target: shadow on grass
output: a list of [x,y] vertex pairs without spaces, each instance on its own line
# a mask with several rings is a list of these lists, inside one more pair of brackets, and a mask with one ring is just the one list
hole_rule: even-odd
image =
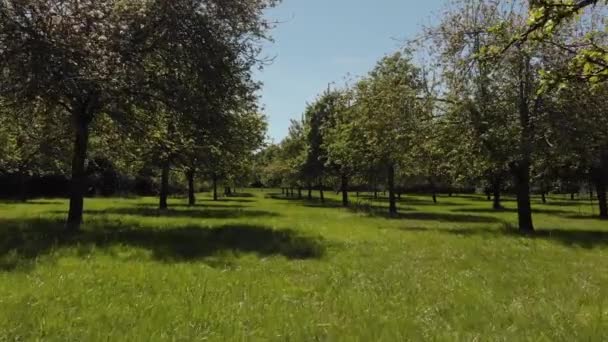
[[508,237],[537,240],[545,240],[559,243],[568,247],[579,247],[589,249],[597,247],[608,247],[608,230],[604,231],[598,230],[578,230],[548,229],[538,230],[532,233],[522,233],[506,224],[503,228],[461,228],[455,229],[417,228],[402,228],[401,230],[407,232],[434,232],[453,235],[464,236]]
[[256,197],[254,194],[250,193],[234,193],[227,196],[229,198],[251,198]]
[[209,257],[220,255],[224,252],[243,253],[252,253],[262,256],[281,255],[289,259],[310,259],[323,257],[325,246],[322,239],[304,236],[292,230],[276,230],[269,227],[252,225],[225,225],[212,228],[205,228],[198,226],[185,226],[173,229],[162,229],[130,226],[120,223],[105,222],[87,224],[83,231],[75,234],[67,234],[63,229],[63,221],[38,219],[40,220],[8,220],[0,221],[2,228],[0,232],[0,270],[9,271],[25,266],[33,266],[38,257],[50,254],[55,250],[73,247],[78,249],[80,255],[87,254],[96,249],[105,249],[118,245],[141,248],[151,251],[154,259],[165,262],[204,261]]
[[[591,205],[589,200],[578,200],[580,199],[572,200],[566,200],[568,201],[560,200],[552,200],[550,197],[547,202],[543,204],[540,200],[539,203],[541,205],[549,206],[570,207],[574,207],[587,206]],[[593,202],[592,205],[595,206],[597,202]]]
[[[453,198],[466,199],[466,200],[489,203],[489,205],[492,205],[492,200],[488,200],[486,196],[485,195],[477,194],[456,194],[451,197]],[[515,202],[515,198],[514,198],[510,196],[508,197],[503,195],[501,198],[501,202]]]
[[[176,210],[174,209],[160,210],[154,207],[147,207],[124,208],[111,208],[103,210],[85,210],[85,215],[106,215],[152,217],[185,218],[206,219],[229,219],[246,218],[275,217],[280,216],[279,214],[267,211],[253,210],[245,210],[237,208],[231,209],[194,209]],[[65,211],[51,211],[50,214],[65,214]]]
[[65,202],[48,200],[49,201],[41,200],[30,200],[26,201],[12,200],[0,200],[0,204],[13,205],[59,205],[68,203],[67,200]]
[[[224,204],[215,202],[211,202],[199,201],[193,207],[187,204],[181,203],[170,203],[169,206],[171,208],[175,208],[196,209],[203,210],[206,208],[214,209],[215,208],[241,209],[249,207],[250,206],[242,204]],[[154,209],[158,209],[158,204],[143,203],[139,203],[134,206],[141,208]]]
[[386,215],[388,218],[399,219],[421,220],[428,221],[449,222],[462,223],[499,223],[503,221],[497,218],[488,216],[474,215],[447,214],[443,213],[434,213],[412,212],[407,212],[405,213],[399,213],[393,216]]
[[[517,213],[517,209],[513,208],[491,209],[493,208],[471,208],[469,209],[455,209],[451,210],[452,212],[473,213],[486,213],[490,214],[507,213]],[[574,212],[565,210],[551,209],[541,209],[532,207],[532,213],[545,214],[571,214]]]
[[[459,207],[471,205],[468,203],[454,203],[453,199],[455,199],[454,197],[442,196],[438,195],[437,197],[438,203],[433,202],[432,196],[423,194],[418,197],[413,197],[410,195],[404,195],[396,200],[398,204],[402,204],[418,206],[427,206],[450,207]],[[389,202],[388,197],[383,197],[376,199],[373,198],[373,196],[360,196],[359,198],[366,200],[371,201],[378,203],[384,203],[388,204]]]
[[569,213],[572,215],[568,215],[562,216],[564,218],[574,220],[594,220],[599,221],[608,222],[608,219],[601,218],[599,215],[590,215],[574,214],[571,212]]
[[[350,206],[345,208],[352,212],[365,214],[374,217],[382,217],[390,219],[403,219],[448,222],[486,223],[498,223],[503,221],[497,218],[488,216],[475,215],[436,213],[431,213],[415,212],[413,208],[401,206],[398,207],[399,213],[391,216],[388,212],[388,207],[374,206],[366,202],[351,202]],[[323,202],[316,200],[311,201],[303,199],[283,197],[279,194],[272,194],[268,197],[275,199],[295,202],[300,203],[304,206],[313,208],[324,207],[328,208],[337,207],[343,208],[341,201],[327,199]]]
[[228,197],[223,197],[225,198],[221,198],[216,201],[211,201],[214,203],[228,202],[243,203],[251,203],[256,201],[253,199]]
[[343,207],[341,200],[331,199],[333,198],[327,198],[323,201],[316,197],[311,198],[313,199],[308,200],[305,193],[302,198],[296,197],[288,197],[279,193],[268,193],[264,196],[267,198],[284,201],[301,203],[300,204],[307,207],[324,208],[322,207],[330,208]]

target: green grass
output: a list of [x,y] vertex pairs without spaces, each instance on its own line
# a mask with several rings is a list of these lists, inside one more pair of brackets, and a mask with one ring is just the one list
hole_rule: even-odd
[[363,199],[357,210],[339,208],[337,197],[330,196],[327,206],[314,202],[273,198],[270,194],[251,189],[252,196],[234,197],[215,203],[204,197],[196,208],[187,208],[182,199],[172,199],[170,212],[158,213],[155,198],[127,199],[87,199],[84,233],[65,237],[60,231],[67,206],[64,200],[39,200],[24,204],[0,201],[0,340],[50,340],[69,341],[122,340],[309,341],[313,340],[346,341],[461,340],[604,341],[608,339],[608,222],[593,219],[591,204],[554,196],[547,206],[534,202],[537,235],[525,237],[508,230],[516,221],[513,201],[505,202],[506,210],[497,213],[489,209],[492,204],[477,196],[441,197],[435,206],[428,196],[406,196],[400,203],[401,216],[391,219],[370,209]]

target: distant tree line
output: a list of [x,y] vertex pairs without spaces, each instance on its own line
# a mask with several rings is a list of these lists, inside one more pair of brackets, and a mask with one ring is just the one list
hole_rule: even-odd
[[451,2],[439,24],[428,28],[403,51],[383,58],[374,69],[351,85],[324,93],[308,106],[301,120],[293,121],[287,137],[279,143],[268,147],[256,156],[256,173],[259,184],[284,188],[283,192],[294,196],[311,198],[311,189],[318,189],[322,201],[324,189],[332,188],[342,192],[344,207],[349,205],[349,190],[388,191],[389,214],[397,214],[397,198],[405,191],[427,191],[437,201],[436,194],[475,189],[485,192],[496,210],[502,209],[501,196],[507,192],[516,196],[520,231],[533,232],[531,194],[537,194],[546,202],[548,193],[565,193],[575,197],[585,188],[597,197],[599,216],[608,218],[606,191],[608,176],[608,85],[605,81],[608,34],[605,29],[605,2],[593,2],[595,6],[580,3],[576,10],[569,4],[559,7],[558,1],[532,2],[532,6],[499,0],[463,0]]

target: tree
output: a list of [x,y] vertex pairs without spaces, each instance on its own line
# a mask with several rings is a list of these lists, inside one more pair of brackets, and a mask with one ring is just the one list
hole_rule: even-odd
[[[593,83],[604,82],[608,79],[608,46],[606,42],[606,34],[605,23],[596,24],[598,18],[605,17],[608,10],[608,2],[604,0],[530,0],[528,24],[523,26],[505,46],[502,50],[502,53],[516,46],[530,42],[544,42],[559,48],[561,52],[569,56],[571,62],[567,72],[549,77],[549,81],[555,81],[555,77],[575,77],[585,79]],[[569,36],[568,39],[555,39],[563,28],[574,25],[579,27],[578,34]]]
[[50,107],[59,106],[63,108],[64,120],[73,124],[74,144],[72,160],[70,206],[66,227],[72,231],[78,230],[82,221],[83,201],[86,184],[86,164],[91,122],[103,112],[119,116],[139,107],[158,110],[157,105],[171,113],[186,113],[197,107],[210,84],[218,91],[230,89],[233,82],[246,76],[253,64],[257,62],[258,43],[264,36],[269,24],[262,19],[262,10],[276,1],[202,1],[130,1],[110,0],[66,1],[36,0],[32,1],[5,0],[0,3],[0,60],[4,78],[0,82],[0,95],[12,109],[37,100]]
[[414,66],[408,53],[397,53],[382,59],[366,78],[357,83],[354,90],[353,103],[336,122],[336,127],[330,131],[337,136],[331,144],[333,158],[341,164],[361,171],[365,171],[380,167],[384,170],[389,194],[389,212],[392,216],[397,213],[395,186],[395,177],[396,169],[403,166],[404,155],[410,152],[415,140],[418,125],[431,112],[418,101],[423,89],[419,70]]

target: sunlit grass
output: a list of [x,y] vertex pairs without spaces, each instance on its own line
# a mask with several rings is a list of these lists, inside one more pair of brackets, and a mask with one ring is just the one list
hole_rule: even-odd
[[[172,199],[170,212],[157,212],[155,199],[87,199],[84,233],[66,238],[60,231],[67,206],[64,200],[40,200],[25,204],[0,202],[0,340],[192,340],[341,340],[345,341],[412,340],[608,340],[608,222],[592,218],[594,207],[587,201],[572,202],[563,197],[551,197],[548,206],[535,201],[535,221],[539,233],[531,237],[519,236],[508,228],[517,222],[513,202],[505,202],[506,210],[498,213],[490,210],[491,204],[479,196],[441,197],[435,206],[429,196],[407,196],[400,202],[401,216],[395,219],[369,208],[369,199],[351,197],[357,210],[339,208],[338,196],[331,196],[325,207],[317,202],[271,198],[270,194],[251,189],[252,197],[234,197],[215,203],[205,197],[196,208],[187,208],[182,199]],[[375,201],[375,206],[385,206],[384,201]]]

